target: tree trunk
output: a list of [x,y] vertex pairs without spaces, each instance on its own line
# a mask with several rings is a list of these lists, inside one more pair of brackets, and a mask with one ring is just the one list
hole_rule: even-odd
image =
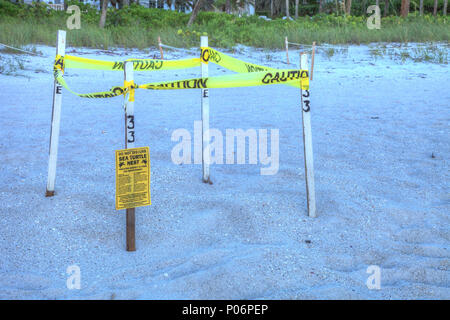
[[106,20],[107,10],[109,0],[103,0],[101,4],[101,13],[99,25],[100,28],[104,28]]
[[423,0],[420,0],[419,7],[419,13],[421,17],[423,14]]
[[231,12],[231,0],[226,0],[226,5],[225,10],[227,14],[230,14]]
[[401,16],[405,18],[409,13],[410,0],[402,0],[401,5]]
[[298,19],[298,14],[299,4],[299,0],[295,0],[295,19]]
[[389,0],[385,0],[384,11],[384,16],[387,16],[388,15],[389,7]]
[[274,0],[271,0],[270,3],[270,14],[271,18],[273,17],[274,13]]
[[351,14],[351,10],[352,0],[346,0],[345,4],[345,8],[346,14],[350,15]]
[[447,12],[448,0],[444,0],[443,15],[446,16]]
[[325,0],[319,0],[319,13],[322,13],[323,11],[323,1]]
[[437,14],[438,0],[435,0],[434,3],[433,15],[436,16]]
[[289,18],[290,17],[289,12],[289,0],[286,0],[286,17]]
[[190,18],[188,22],[187,27],[191,26],[192,24],[195,20],[202,5],[204,1],[205,0],[197,0],[197,2],[196,2]]

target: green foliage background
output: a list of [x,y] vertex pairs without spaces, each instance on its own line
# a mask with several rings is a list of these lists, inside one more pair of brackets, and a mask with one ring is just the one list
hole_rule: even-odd
[[[98,27],[99,11],[91,6],[77,1],[69,1],[68,5],[75,4],[81,8],[81,30],[68,30],[68,42],[70,46],[81,46],[107,49],[111,47],[133,47],[142,49],[157,44],[157,37],[161,36],[163,43],[179,47],[189,47],[198,46],[200,34],[208,33],[211,46],[219,47],[234,47],[237,43],[264,48],[283,48],[285,35],[292,42],[309,44],[313,41],[320,43],[333,43],[408,42],[449,41],[450,33],[448,18],[441,15],[434,17],[430,13],[420,17],[417,12],[412,12],[406,19],[393,15],[381,18],[381,30],[371,30],[367,28],[367,15],[344,16],[334,13],[328,14],[304,15],[293,21],[279,18],[267,21],[256,16],[239,17],[222,13],[210,12],[200,12],[196,21],[190,28],[185,28],[189,18],[189,14],[165,10],[147,8],[133,4],[120,10],[108,8],[106,26],[103,30]],[[54,45],[57,29],[67,29],[66,21],[70,14],[49,9],[45,3],[33,3],[33,5],[15,4],[4,0],[0,0],[0,42],[15,46],[21,46],[29,44],[45,44]],[[433,0],[425,0],[426,6],[433,5]],[[352,6],[352,10],[358,14],[357,8]],[[390,9],[390,13],[395,14],[394,10]],[[382,9],[384,1],[380,1]]]

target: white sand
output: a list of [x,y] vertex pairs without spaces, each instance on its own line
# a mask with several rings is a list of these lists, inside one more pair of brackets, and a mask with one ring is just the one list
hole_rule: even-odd
[[[449,158],[450,78],[448,65],[408,62],[404,64],[368,55],[368,46],[351,46],[347,53],[328,58],[323,54],[317,54],[311,93],[312,120],[318,218],[307,218],[299,92],[291,87],[275,86],[210,90],[211,126],[225,132],[225,128],[278,128],[280,132],[280,170],[275,176],[261,176],[258,165],[215,165],[211,166],[212,186],[201,183],[201,165],[176,165],[171,162],[171,133],[179,127],[193,132],[193,122],[200,119],[200,94],[199,90],[149,91],[141,90],[136,93],[136,146],[150,146],[152,206],[137,209],[137,252],[125,252],[125,214],[114,209],[115,186],[114,150],[124,148],[122,98],[92,100],[79,98],[64,90],[60,141],[55,197],[45,198],[53,82],[51,71],[55,48],[39,47],[47,58],[25,56],[25,68],[21,76],[0,75],[1,126],[0,137],[0,299],[381,299],[450,299]],[[101,91],[122,83],[122,73],[68,70],[66,79],[73,88],[81,92]],[[284,68],[284,52],[264,52],[242,47],[234,56],[250,62]],[[166,73],[142,73],[135,75],[138,83],[199,76],[199,69]],[[93,50],[78,50],[73,54],[112,60],[131,56],[144,58],[144,53],[119,50],[113,56]],[[68,290],[66,268],[74,263],[81,269],[81,290]],[[370,264],[381,267],[381,290],[369,290],[366,284]],[[171,59],[187,56],[170,51],[166,56]],[[211,64],[211,75],[226,74]],[[298,52],[291,51],[291,61],[297,61]],[[158,52],[153,48],[149,57]]]

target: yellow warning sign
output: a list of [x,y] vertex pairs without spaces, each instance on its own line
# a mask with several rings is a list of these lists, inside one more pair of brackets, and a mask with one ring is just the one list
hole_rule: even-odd
[[150,162],[149,147],[141,147],[139,148],[135,148],[119,150],[115,150],[116,178],[116,210],[131,208],[142,206],[151,205],[150,190]]

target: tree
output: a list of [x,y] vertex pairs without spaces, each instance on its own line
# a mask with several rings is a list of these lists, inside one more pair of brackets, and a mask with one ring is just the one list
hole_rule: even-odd
[[101,0],[101,14],[100,18],[99,25],[100,28],[104,28],[106,20],[107,10],[108,5],[109,1],[110,0]]
[[402,0],[401,3],[401,16],[406,18],[409,13],[410,0]]
[[444,0],[443,15],[446,16],[447,12],[448,0]]
[[352,0],[346,0],[345,5],[345,10],[346,14],[350,15],[351,13]]
[[322,13],[323,11],[323,1],[325,0],[319,0],[319,13]]
[[388,15],[389,5],[389,0],[385,0],[384,11],[384,16],[387,16]]
[[286,16],[289,20],[290,15],[289,14],[289,0],[286,0]]
[[438,0],[435,0],[434,2],[433,15],[436,16],[437,14]]
[[299,4],[299,0],[295,0],[295,19],[298,19],[298,14]]
[[192,24],[195,20],[201,7],[203,4],[204,0],[197,0],[197,2],[196,2],[189,20],[187,25],[188,27],[192,25]]
[[423,0],[420,0],[419,7],[419,13],[421,17],[423,14],[423,3],[424,5]]

